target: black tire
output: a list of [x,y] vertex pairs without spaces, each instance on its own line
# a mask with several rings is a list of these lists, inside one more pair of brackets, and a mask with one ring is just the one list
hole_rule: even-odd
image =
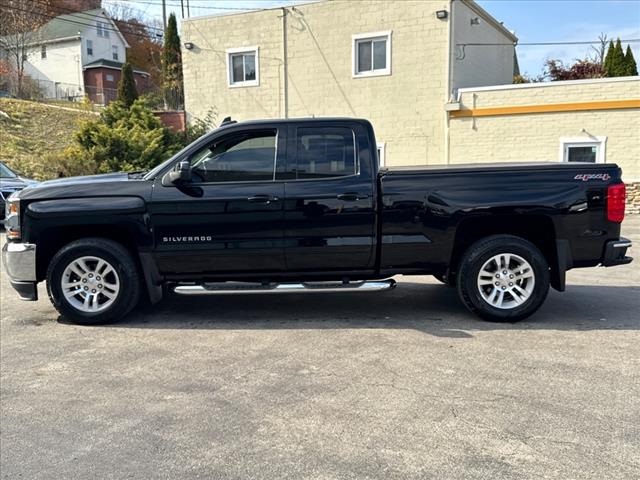
[[[458,270],[457,283],[458,292],[462,301],[469,310],[485,320],[500,322],[515,322],[526,318],[533,314],[543,303],[548,293],[549,287],[549,268],[546,259],[542,253],[534,244],[519,237],[508,235],[496,235],[481,239],[469,247],[462,257]],[[528,262],[533,272],[533,286],[528,298],[521,303],[510,308],[497,308],[484,299],[478,284],[478,276],[485,263],[495,256],[502,254],[517,255]],[[509,303],[514,304],[514,294],[506,292],[503,298],[513,300]],[[493,285],[484,287],[486,292],[493,289]],[[495,272],[499,275],[503,272]],[[509,281],[506,277],[505,282]]]
[[[69,243],[56,253],[50,263],[47,272],[47,291],[50,299],[54,306],[63,317],[73,323],[85,325],[95,325],[113,322],[122,318],[136,306],[140,297],[140,278],[137,266],[128,250],[118,243],[110,240],[99,238],[86,238]],[[111,304],[103,310],[96,312],[86,312],[74,307],[64,295],[62,289],[62,277],[66,268],[75,260],[85,256],[94,257],[104,260],[110,264],[117,274],[119,283],[119,290]]]

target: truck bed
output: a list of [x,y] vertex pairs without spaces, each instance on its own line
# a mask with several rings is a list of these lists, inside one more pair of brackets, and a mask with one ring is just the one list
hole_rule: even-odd
[[495,171],[505,172],[506,171],[564,171],[568,170],[593,171],[598,171],[609,170],[612,168],[618,168],[616,164],[589,163],[583,162],[495,162],[497,163],[473,164],[453,164],[447,165],[443,164],[427,165],[382,167],[379,172],[385,175],[401,175],[425,173],[433,174],[442,173],[486,172]]

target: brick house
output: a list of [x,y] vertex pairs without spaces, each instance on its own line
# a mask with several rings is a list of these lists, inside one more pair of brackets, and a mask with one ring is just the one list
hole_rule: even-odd
[[[100,59],[83,66],[83,75],[86,94],[93,103],[102,104],[107,104],[117,98],[117,87],[120,80],[123,63],[111,60]],[[133,68],[134,79],[138,93],[143,93],[151,89],[150,74]]]

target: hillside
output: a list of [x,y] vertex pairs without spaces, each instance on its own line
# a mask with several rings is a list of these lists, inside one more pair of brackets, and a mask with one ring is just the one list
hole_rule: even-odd
[[0,160],[27,177],[34,178],[40,180],[57,177],[60,172],[60,168],[57,164],[63,150],[73,142],[73,136],[81,121],[96,118],[94,113],[84,110],[80,104],[70,104],[79,108],[62,107],[14,99],[0,98]]

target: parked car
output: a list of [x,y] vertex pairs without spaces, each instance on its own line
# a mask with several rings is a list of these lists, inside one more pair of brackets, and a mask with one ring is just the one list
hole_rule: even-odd
[[0,162],[0,219],[4,219],[5,215],[5,201],[11,194],[28,186],[36,184],[36,181],[20,177],[20,176],[9,168],[4,163]]
[[633,261],[625,254],[631,242],[619,236],[625,205],[625,188],[616,164],[547,163],[489,164],[379,169],[374,131],[369,121],[350,119],[307,119],[237,123],[228,121],[146,174],[117,173],[49,181],[14,195],[9,202],[4,263],[14,288],[24,300],[37,300],[36,282],[46,280],[49,297],[62,315],[74,322],[93,325],[122,318],[146,295],[152,303],[160,300],[165,286],[185,295],[383,290],[395,286],[391,276],[432,274],[457,289],[463,303],[482,318],[499,321],[515,321],[528,317],[542,305],[550,285],[562,292],[565,288],[565,272],[572,268],[621,265]]

